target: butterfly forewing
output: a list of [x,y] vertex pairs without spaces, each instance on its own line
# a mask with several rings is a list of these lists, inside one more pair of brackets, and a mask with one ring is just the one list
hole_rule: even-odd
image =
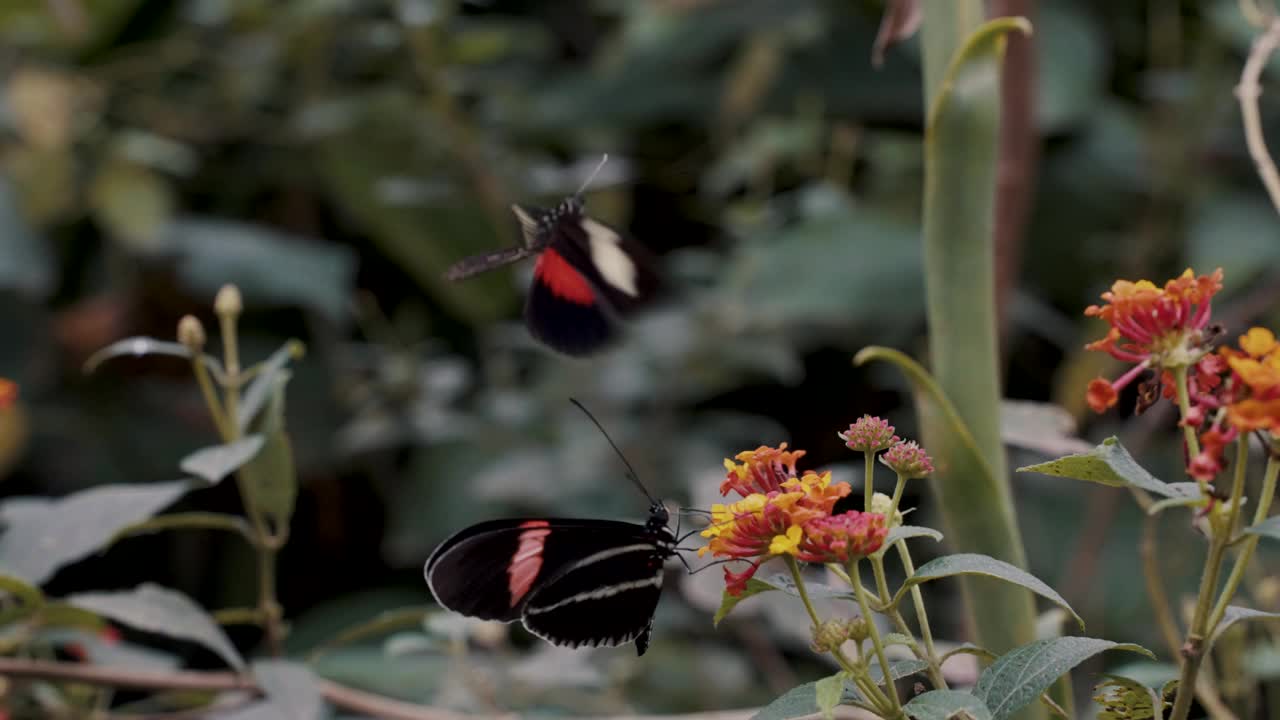
[[446,608],[472,617],[509,622],[519,619],[528,600],[551,579],[558,576],[584,559],[614,548],[648,542],[650,548],[656,548],[650,532],[638,524],[607,520],[557,518],[541,520],[519,519],[489,521],[472,526],[454,535],[439,546],[425,564],[425,577],[438,602]]

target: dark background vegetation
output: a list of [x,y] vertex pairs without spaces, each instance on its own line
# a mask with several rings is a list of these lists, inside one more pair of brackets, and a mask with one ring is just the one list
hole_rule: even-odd
[[[22,414],[0,433],[0,493],[55,496],[102,483],[174,479],[178,458],[215,440],[186,363],[169,359],[116,359],[89,377],[80,368],[95,349],[130,334],[172,338],[179,316],[193,312],[212,329],[211,298],[222,283],[237,282],[246,297],[245,354],[258,359],[292,336],[309,347],[290,384],[288,417],[304,487],[281,564],[280,591],[298,651],[381,609],[429,602],[421,563],[441,538],[475,520],[519,513],[641,518],[645,506],[596,432],[566,401],[576,396],[595,411],[657,494],[704,508],[713,498],[723,457],[765,442],[809,449],[806,468],[853,463],[834,433],[865,412],[884,414],[910,435],[913,413],[900,381],[887,367],[852,368],[851,353],[873,343],[924,356],[919,237],[922,105],[916,43],[894,47],[879,70],[868,59],[883,4],[864,0],[486,0],[5,0],[0,22],[0,373],[22,384]],[[1092,419],[1081,402],[1087,378],[1114,370],[1080,348],[1104,330],[1080,314],[1115,277],[1164,279],[1188,266],[1228,272],[1217,314],[1233,334],[1277,312],[1278,225],[1245,152],[1233,91],[1250,35],[1233,2],[1036,2],[1037,118],[1042,143],[1027,226],[1006,297],[1007,395],[1065,405],[1094,440],[1115,433],[1168,480],[1178,474],[1170,417]],[[603,152],[612,158],[586,195],[590,210],[654,248],[675,291],[610,354],[570,361],[534,345],[518,321],[527,265],[450,285],[442,271],[459,257],[515,242],[508,202],[553,203],[579,185]],[[569,693],[505,697],[500,704],[602,711],[627,706],[669,711],[757,704],[788,683],[765,677],[780,652],[804,680],[804,638],[749,621],[711,629],[707,607],[670,590],[659,612],[654,648],[638,665],[628,650],[602,651],[605,672]],[[1090,620],[1090,635],[1159,646],[1137,569],[1138,516],[1120,492],[1021,476],[1013,481],[1032,567]],[[58,574],[50,594],[155,582],[181,589],[214,609],[252,600],[252,557],[234,539],[183,531],[130,540]],[[372,646],[333,655],[325,672],[407,698],[436,701],[448,657],[431,651],[393,657]],[[1190,588],[1198,557],[1175,549],[1199,545],[1183,522],[1163,526],[1169,582]],[[237,511],[232,484],[186,498],[183,507]],[[958,594],[937,599],[940,635],[959,640]],[[921,483],[908,492],[927,516],[929,496]],[[251,648],[257,633],[238,629],[234,639]],[[1039,456],[1015,450],[1014,466]]]

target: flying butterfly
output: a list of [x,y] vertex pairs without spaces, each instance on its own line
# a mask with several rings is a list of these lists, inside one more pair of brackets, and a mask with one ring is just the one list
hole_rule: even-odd
[[[624,457],[629,477],[650,501],[648,521],[643,525],[613,520],[560,518],[491,520],[463,529],[439,545],[425,563],[424,576],[439,605],[467,616],[510,623],[519,620],[529,632],[562,647],[613,646],[635,641],[638,656],[643,655],[649,644],[653,618],[662,588],[665,560],[676,554],[677,536],[668,526],[669,514],[664,505],[650,495]],[[575,404],[604,432],[598,421],[575,400]],[[611,446],[622,457],[615,443],[604,433]]]
[[619,335],[619,319],[642,306],[653,297],[659,284],[652,257],[644,246],[585,213],[583,191],[608,159],[607,154],[579,190],[551,209],[511,205],[521,230],[521,245],[463,259],[449,268],[446,277],[455,281],[538,255],[524,311],[525,322],[533,336],[553,349],[572,356],[585,356],[605,347]]

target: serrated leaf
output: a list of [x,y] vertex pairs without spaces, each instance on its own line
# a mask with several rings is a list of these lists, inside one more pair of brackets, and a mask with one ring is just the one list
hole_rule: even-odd
[[973,692],[991,711],[994,720],[1002,720],[1034,701],[1060,677],[1085,660],[1103,651],[1114,649],[1131,651],[1154,657],[1150,652],[1141,646],[1085,637],[1061,637],[1036,641],[1012,650],[1001,657],[981,674]]
[[1131,486],[1168,498],[1183,498],[1191,494],[1200,495],[1197,483],[1166,483],[1156,478],[1138,464],[1114,435],[1088,452],[1064,456],[1048,462],[1018,468],[1016,472],[1035,472],[1047,475],[1088,481],[1115,487]]
[[935,529],[923,526],[901,525],[891,529],[887,535],[883,543],[883,547],[888,548],[898,541],[919,537],[927,537],[939,542],[943,540],[943,534]]
[[223,631],[206,611],[184,594],[150,583],[145,583],[129,591],[80,593],[64,598],[67,603],[93,612],[125,625],[144,631],[197,643],[215,652],[234,668],[240,671],[246,665]]
[[1043,582],[1029,573],[1008,563],[983,555],[966,553],[939,557],[920,567],[911,577],[906,580],[894,599],[895,604],[901,599],[909,588],[927,581],[958,575],[981,575],[996,578],[1025,588],[1055,603],[1069,613],[1083,628],[1084,624],[1082,619],[1059,594]]
[[[856,599],[851,591],[814,582],[805,582],[806,592],[810,598],[823,598]],[[767,582],[782,591],[794,597],[801,597],[796,585],[794,579],[789,575],[783,574],[777,574],[770,577]]]
[[[911,658],[891,661],[889,665],[890,676],[894,681],[923,671],[928,669],[928,663],[918,659]],[[878,684],[883,684],[884,677],[878,662],[874,662],[869,666],[868,671],[873,681]]]
[[291,339],[264,361],[260,366],[256,375],[244,392],[237,413],[236,420],[242,432],[245,431],[271,397],[282,372],[291,360],[301,355],[303,351],[301,343]]
[[964,711],[976,720],[992,720],[992,713],[980,699],[969,692],[954,690],[932,690],[916,696],[903,706],[904,711],[914,720],[950,720],[957,712]]
[[38,586],[49,579],[59,568],[88,556],[110,542],[121,529],[146,519],[170,505],[191,489],[190,483],[180,480],[165,483],[105,485],[78,492],[56,500],[21,498],[7,501],[0,506],[0,521],[7,527],[0,536],[0,568]]
[[841,692],[838,704],[861,700],[860,696],[845,687],[843,672],[832,676],[818,681],[805,683],[790,690],[777,698],[752,716],[751,720],[784,720],[817,714],[822,711],[818,703],[818,684],[823,682],[832,683],[838,678],[840,682]]
[[1242,533],[1278,540],[1280,540],[1280,514],[1269,518],[1251,527],[1245,529]]
[[[150,337],[138,336],[117,341],[95,352],[84,364],[84,371],[90,374],[108,360],[120,357],[141,357],[149,355],[163,355],[183,358],[188,360],[192,359],[192,354],[186,346],[176,342],[158,340]],[[223,371],[220,362],[210,355],[202,354],[201,358],[205,364],[220,375]]]
[[200,478],[214,486],[250,461],[263,447],[265,440],[263,436],[255,434],[242,438],[231,443],[203,448],[192,453],[181,460],[180,467],[182,471]]
[[745,590],[739,595],[731,595],[726,589],[723,593],[721,604],[713,618],[713,625],[717,626],[740,602],[763,592],[779,590],[777,586],[756,578],[750,578],[747,583]]
[[841,672],[817,681],[814,686],[817,706],[823,717],[829,720],[833,717],[833,710],[839,705],[842,698],[845,684],[845,673]]
[[1231,605],[1226,608],[1221,619],[1212,632],[1204,648],[1206,654],[1230,627],[1238,622],[1250,620],[1271,620],[1280,619],[1280,613],[1262,611],[1244,607]]

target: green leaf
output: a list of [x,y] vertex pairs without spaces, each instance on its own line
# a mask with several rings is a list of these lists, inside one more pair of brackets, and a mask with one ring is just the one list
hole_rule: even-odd
[[971,643],[965,643],[953,648],[942,655],[939,662],[944,662],[953,655],[964,654],[972,655],[976,657],[990,662],[997,659],[997,655],[986,649]]
[[[814,582],[805,582],[805,589],[810,598],[825,598],[856,599],[851,591]],[[777,574],[770,577],[767,582],[777,589],[795,597],[801,597],[792,576],[785,574]]]
[[127,537],[175,529],[203,529],[222,530],[239,534],[252,544],[254,540],[251,529],[242,517],[227,514],[200,512],[161,514],[143,522],[133,524],[121,529],[113,539],[111,544]]
[[189,482],[181,480],[162,483],[105,485],[74,493],[56,500],[29,498],[11,499],[0,505],[0,521],[7,526],[0,538],[0,570],[16,575],[35,585],[43,584],[61,567],[86,557],[106,545],[124,528],[145,520],[177,500],[192,488]]
[[845,674],[842,672],[818,681],[805,683],[790,690],[777,698],[752,716],[751,720],[783,720],[817,714],[823,711],[819,704],[820,683],[826,685],[820,691],[825,693],[824,700],[829,701],[833,690],[832,685],[838,683],[841,690],[837,704],[849,704],[862,702],[862,698],[845,685]]
[[1001,720],[1034,701],[1060,677],[1085,660],[1103,651],[1114,649],[1131,651],[1154,657],[1150,652],[1138,645],[1117,643],[1100,639],[1080,637],[1060,637],[1035,641],[1006,653],[981,674],[973,693],[990,708],[994,720]]
[[96,632],[106,627],[105,621],[93,612],[83,609],[62,601],[48,603],[40,610],[40,624],[42,628],[77,628]]
[[44,603],[43,593],[37,588],[21,579],[12,575],[0,574],[0,597],[7,596],[17,603],[0,603],[0,628],[8,624],[28,617],[42,610]]
[[750,578],[747,583],[745,590],[739,595],[731,595],[726,589],[723,593],[721,604],[713,618],[713,625],[717,626],[740,602],[763,592],[779,590],[780,588],[757,578]]
[[[928,663],[918,659],[911,658],[891,661],[889,665],[891,679],[896,680],[924,671],[928,669]],[[878,662],[874,662],[869,666],[868,671],[873,681],[878,684],[883,684],[884,676]]]
[[272,354],[269,358],[256,368],[257,372],[252,381],[245,390],[238,408],[236,421],[242,432],[246,430],[271,397],[276,388],[280,376],[290,361],[301,357],[306,350],[300,341],[290,340]]
[[[193,355],[186,346],[176,342],[158,340],[150,337],[137,336],[117,341],[95,352],[84,364],[84,372],[93,373],[107,360],[122,357],[141,357],[149,355],[161,355],[191,359]],[[207,367],[219,375],[224,374],[220,362],[215,358],[207,354],[201,354],[201,358]]]
[[1280,514],[1269,518],[1253,526],[1247,528],[1242,532],[1245,534],[1280,540]]
[[891,529],[884,540],[883,547],[888,548],[898,541],[919,537],[928,537],[938,542],[942,541],[944,537],[942,533],[932,528],[921,526],[901,525]]
[[1021,586],[1055,603],[1069,613],[1083,628],[1084,624],[1082,619],[1057,592],[1034,576],[1010,564],[984,555],[967,553],[939,557],[923,565],[909,578],[903,584],[894,599],[895,604],[904,596],[909,588],[927,581],[958,575],[981,575],[995,578]]
[[983,701],[969,692],[954,690],[932,690],[916,696],[903,706],[908,716],[917,720],[952,720],[956,713],[962,711],[967,713],[975,720],[992,720],[992,714]]
[[308,662],[313,662],[322,655],[342,646],[368,638],[389,633],[407,627],[420,627],[429,610],[419,607],[392,610],[383,612],[372,618],[353,627],[344,630],[331,639],[316,647],[308,656]]
[[844,671],[817,681],[815,685],[816,704],[823,717],[829,720],[834,717],[833,710],[840,704],[843,694],[846,677]]
[[267,699],[254,703],[237,711],[221,716],[225,720],[319,720],[324,717],[324,703],[318,679],[308,667],[300,663],[282,660],[260,660],[253,663],[253,674]]
[[893,632],[883,636],[882,641],[885,647],[896,645],[906,646],[909,647],[913,645],[914,639],[901,633]]
[[278,530],[288,527],[295,506],[298,483],[291,442],[284,427],[284,389],[290,377],[288,372],[280,372],[273,381],[275,386],[269,403],[253,424],[257,431],[265,434],[266,441],[261,452],[241,470],[242,477],[253,489],[253,502],[255,511],[264,513]]
[[306,308],[322,314],[332,321],[341,321],[348,316],[348,301],[354,281],[356,258],[354,252],[345,246],[286,234],[261,226],[240,222],[181,216],[166,226],[162,241],[178,257],[177,272],[180,280],[193,292],[213,296],[225,283],[235,284],[256,307],[274,305]]
[[203,448],[192,453],[181,460],[180,469],[184,472],[201,478],[211,485],[217,484],[250,461],[263,447],[265,440],[261,435],[250,435],[231,443]]
[[[1150,516],[1155,516],[1168,509],[1179,507],[1202,507],[1205,503],[1205,498],[1198,495],[1187,495],[1180,497],[1166,498],[1151,504],[1146,510],[1146,514]],[[1195,488],[1195,483],[1185,483],[1184,484]]]
[[1220,621],[1212,631],[1204,649],[1206,654],[1228,629],[1236,623],[1249,620],[1273,620],[1280,619],[1280,613],[1269,612],[1231,605],[1226,608]]
[[1035,472],[1047,475],[1088,481],[1115,487],[1131,486],[1168,498],[1200,497],[1197,483],[1166,483],[1156,478],[1139,465],[1114,435],[1086,453],[1068,455],[1048,462],[1018,468],[1016,472]]
[[64,599],[68,603],[137,629],[200,644],[216,653],[235,669],[242,670],[246,665],[223,631],[206,611],[182,593],[150,583],[145,583],[130,591],[79,593]]

